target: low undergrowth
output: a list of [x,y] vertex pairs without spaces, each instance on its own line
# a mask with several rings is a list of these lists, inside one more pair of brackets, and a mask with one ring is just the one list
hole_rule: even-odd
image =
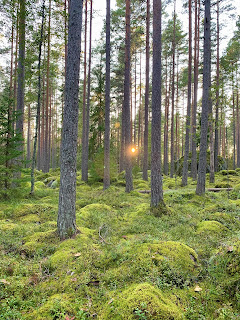
[[215,193],[208,192],[202,197],[195,195],[195,182],[190,180],[188,187],[180,187],[181,179],[163,178],[166,209],[158,218],[150,209],[150,194],[137,191],[150,189],[150,183],[142,180],[139,172],[134,180],[135,190],[126,195],[124,188],[124,174],[119,175],[108,190],[103,191],[101,182],[83,183],[79,174],[77,178],[77,187],[76,216],[79,232],[74,238],[60,242],[57,235],[58,184],[50,185],[50,181],[59,181],[59,170],[48,174],[37,172],[36,190],[34,196],[29,196],[29,173],[27,169],[24,173],[25,183],[14,193],[4,193],[0,205],[0,319],[30,319],[37,320],[64,319],[114,319],[118,320],[135,319],[240,319],[240,313],[240,190],[240,176],[232,171],[229,178],[223,171],[216,175],[216,182],[212,186],[230,184],[234,191]]

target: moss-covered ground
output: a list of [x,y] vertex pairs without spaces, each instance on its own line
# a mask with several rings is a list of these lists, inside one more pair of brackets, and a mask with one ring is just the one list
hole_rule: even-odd
[[240,173],[235,171],[226,176],[224,171],[217,174],[215,184],[207,185],[211,187],[228,185],[234,188],[232,192],[222,192],[218,193],[206,192],[205,196],[195,196],[196,183],[189,178],[189,186],[182,188],[180,179],[163,178],[164,184],[164,197],[167,208],[161,216],[156,218],[150,210],[150,195],[137,191],[150,189],[149,183],[142,180],[139,172],[134,180],[134,191],[125,194],[123,174],[119,176],[108,190],[102,191],[102,183],[86,184],[81,181],[80,172],[77,181],[76,217],[79,232],[74,238],[60,242],[56,230],[58,199],[59,170],[45,174],[38,171],[35,195],[30,196],[30,175],[27,169],[23,174],[24,181],[19,189],[9,192],[1,191],[0,214],[0,319],[31,319],[36,320],[65,319],[103,319],[107,320],[148,319],[240,319]]

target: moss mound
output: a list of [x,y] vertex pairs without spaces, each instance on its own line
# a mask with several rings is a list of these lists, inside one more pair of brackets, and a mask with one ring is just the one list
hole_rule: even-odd
[[134,245],[131,240],[126,242],[122,242],[114,251],[110,251],[106,261],[103,263],[108,266],[108,267],[103,278],[108,284],[117,283],[122,286],[126,281],[133,282],[138,282],[146,281],[150,275],[153,278],[161,280],[163,287],[165,284],[173,286],[181,287],[188,283],[198,275],[198,257],[194,250],[182,243],[171,241],[162,241],[158,243],[146,243]]
[[214,279],[218,286],[222,287],[223,289],[222,295],[233,301],[239,305],[240,287],[240,241],[220,247],[214,256],[210,258],[209,269],[209,273],[213,280]]
[[66,316],[73,313],[74,311],[72,306],[70,302],[69,303],[70,297],[66,294],[55,294],[49,298],[47,302],[46,302],[38,309],[33,312],[27,319],[44,320],[61,319],[67,319],[67,317],[65,318],[65,316]]
[[105,320],[114,319],[119,320],[124,319],[122,320],[141,319],[160,319],[164,320],[171,319],[183,319],[181,310],[168,298],[158,289],[147,283],[143,283],[143,284],[131,286],[129,289],[123,291],[112,303],[107,305],[102,313],[98,319]]
[[90,204],[82,208],[76,215],[76,220],[78,225],[81,226],[92,229],[97,229],[101,226],[106,223],[107,225],[113,218],[114,220],[114,213],[113,209],[109,206],[104,204],[94,203],[95,204]]
[[229,231],[223,224],[217,221],[203,221],[198,224],[197,231],[198,234],[204,233],[209,234],[220,234],[218,235],[224,234]]

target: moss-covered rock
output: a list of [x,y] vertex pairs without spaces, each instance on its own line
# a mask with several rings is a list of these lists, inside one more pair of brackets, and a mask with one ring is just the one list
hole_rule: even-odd
[[112,303],[107,304],[105,308],[99,318],[99,319],[103,320],[116,319],[114,320],[149,319],[153,319],[171,320],[183,319],[183,315],[181,309],[174,304],[169,297],[164,296],[164,294],[158,289],[147,283],[145,283],[138,285],[134,285],[127,289],[122,292],[119,296],[114,299]]
[[199,234],[203,233],[213,235],[221,235],[225,234],[230,230],[227,228],[221,223],[217,221],[203,221],[199,223],[197,227],[197,233]]
[[235,170],[222,170],[218,173],[225,176],[228,175],[232,175],[237,176],[238,174],[239,173]]

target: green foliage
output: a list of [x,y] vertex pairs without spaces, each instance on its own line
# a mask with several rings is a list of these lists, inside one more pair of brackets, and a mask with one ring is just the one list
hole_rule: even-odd
[[[90,174],[90,179],[88,180],[95,182],[99,181],[102,182],[104,177],[104,150],[102,150],[100,151],[94,155],[89,172]],[[115,181],[117,176],[118,169],[116,160],[114,156],[112,154],[110,157],[110,177],[111,181]]]

